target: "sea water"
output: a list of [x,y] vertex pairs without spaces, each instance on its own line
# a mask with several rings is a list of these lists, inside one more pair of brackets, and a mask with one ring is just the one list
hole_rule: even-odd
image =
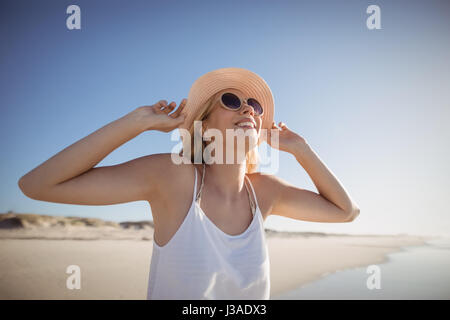
[[450,299],[450,238],[442,238],[426,241],[427,245],[404,247],[401,251],[388,254],[388,262],[376,265],[379,288],[373,286],[373,280],[368,282],[368,278],[376,274],[368,267],[349,269],[330,274],[316,281],[307,284],[289,292],[272,297],[271,299],[278,300],[339,299],[387,299],[391,300],[404,299]]

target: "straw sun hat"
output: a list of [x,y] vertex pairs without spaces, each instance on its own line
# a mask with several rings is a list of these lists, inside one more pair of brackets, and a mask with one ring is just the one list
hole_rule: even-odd
[[183,111],[186,117],[184,123],[178,128],[185,129],[189,129],[203,104],[213,95],[222,90],[229,88],[237,89],[243,92],[247,98],[254,98],[260,103],[264,110],[262,117],[262,129],[270,129],[273,120],[274,108],[274,101],[272,93],[268,85],[265,80],[255,73],[243,68],[229,67],[231,68],[223,68],[211,71],[198,78],[192,85],[188,95],[187,102]]

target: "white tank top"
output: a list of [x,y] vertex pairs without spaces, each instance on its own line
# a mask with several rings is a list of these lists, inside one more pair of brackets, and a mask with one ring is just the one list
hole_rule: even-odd
[[216,300],[241,299],[258,300],[270,298],[270,269],[268,252],[263,225],[264,221],[256,199],[254,190],[249,178],[245,176],[251,188],[256,205],[251,201],[253,214],[252,222],[244,232],[238,235],[230,235],[224,232],[219,228],[208,218],[200,207],[200,198],[205,172],[205,165],[203,168],[202,182],[199,192],[195,195],[197,188],[197,172],[195,168],[195,180],[192,204],[180,227],[168,243],[161,247],[153,240],[153,249],[150,268],[147,299],[163,299],[192,300],[212,299]]

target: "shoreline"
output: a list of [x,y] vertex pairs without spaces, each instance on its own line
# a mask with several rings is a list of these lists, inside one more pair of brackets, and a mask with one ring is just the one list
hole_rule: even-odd
[[[331,300],[371,300],[424,299],[448,299],[450,293],[448,285],[450,280],[448,270],[444,266],[450,262],[448,252],[442,250],[449,250],[450,236],[434,236],[426,239],[423,243],[401,246],[396,250],[392,250],[385,255],[383,261],[378,265],[381,278],[378,283],[383,290],[370,290],[366,283],[373,271],[367,274],[369,265],[347,268],[326,274],[312,282],[301,285],[293,290],[284,292],[271,298],[275,300],[314,300],[318,299]],[[414,284],[407,283],[414,278]]]
[[[291,257],[289,268],[282,266],[280,262],[276,261],[278,257],[276,253],[271,255],[271,278],[272,287],[271,290],[271,299],[277,299],[278,296],[300,288],[308,284],[315,282],[335,273],[346,270],[359,268],[374,264],[383,264],[389,262],[389,254],[397,252],[405,251],[405,248],[414,247],[431,246],[427,241],[439,237],[406,235],[404,236],[378,236],[366,235],[368,236],[354,236],[359,239],[341,238],[341,244],[348,248],[353,246],[366,248],[367,252],[360,253],[360,256],[355,257],[358,253],[349,256],[349,252],[335,246],[334,249],[342,252],[342,259],[338,262],[332,259],[325,259],[318,257],[321,250],[324,254],[328,251],[333,250],[333,244],[328,241],[329,248],[326,248],[326,242],[323,243],[324,247],[317,252],[313,252],[317,245],[310,249],[309,254],[305,254],[308,250],[306,242],[303,246],[298,246],[299,249],[303,249],[303,253],[309,258],[313,257],[315,262],[309,262],[306,266],[303,259],[299,261],[299,257]],[[271,243],[272,248],[271,253],[276,251],[276,247],[286,247],[281,243]],[[296,266],[303,267],[303,272],[288,272]],[[358,241],[362,241],[362,244],[352,244],[352,240]],[[375,240],[379,240],[384,239],[384,243],[376,243]],[[287,274],[291,275],[289,277],[285,276]],[[337,236],[334,240],[338,241]],[[317,263],[318,259],[322,262]]]

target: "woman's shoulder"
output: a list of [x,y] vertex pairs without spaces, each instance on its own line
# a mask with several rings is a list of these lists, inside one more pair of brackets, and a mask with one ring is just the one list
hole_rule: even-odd
[[264,185],[270,184],[278,179],[275,175],[267,173],[261,172],[255,172],[251,173],[247,173],[246,176],[250,179],[252,183],[254,182],[257,184],[266,184]]
[[152,165],[157,165],[157,168],[162,179],[168,182],[175,182],[180,179],[188,178],[194,174],[194,165],[191,163],[184,163],[180,160],[180,156],[176,153],[159,153],[146,156],[149,162],[152,162]]
[[255,172],[246,174],[250,181],[255,192],[256,197],[262,214],[265,220],[269,215],[269,213],[273,205],[273,201],[275,200],[276,196],[275,187],[276,189],[276,181],[277,177],[271,174],[260,172]]
[[167,203],[174,200],[172,199],[174,194],[182,198],[184,194],[190,194],[194,185],[195,173],[193,164],[189,163],[178,163],[177,161],[176,154],[168,153],[156,153],[142,157],[144,162],[143,165],[139,166],[139,174],[143,175],[153,186],[153,200],[155,207],[159,206],[155,202]]
[[277,190],[280,190],[280,187],[289,183],[274,174],[262,172],[256,172],[247,174],[251,182],[255,187],[262,194],[266,197],[273,196],[277,194]]

